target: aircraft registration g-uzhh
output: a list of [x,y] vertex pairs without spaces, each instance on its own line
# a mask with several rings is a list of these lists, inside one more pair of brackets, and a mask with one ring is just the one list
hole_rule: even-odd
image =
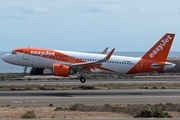
[[169,33],[167,33],[143,56],[141,57],[133,57],[121,56],[113,55],[113,53],[115,49],[113,49],[107,54],[106,55],[107,48],[100,54],[80,52],[67,51],[59,50],[33,48],[27,47],[29,48],[19,48],[12,50],[12,52],[5,54],[2,58],[5,62],[16,65],[22,66],[25,68],[23,73],[22,74],[22,75],[26,75],[26,67],[41,68],[48,68],[52,69],[54,75],[57,76],[63,76],[67,77],[76,73],[78,73],[81,75],[80,80],[82,83],[86,82],[86,78],[84,77],[84,73],[88,72],[92,73],[96,73],[103,72],[101,73],[120,74],[127,74],[142,73],[146,72],[159,71],[174,68],[176,65],[172,63],[168,62],[166,62],[167,57],[173,41],[175,34]]

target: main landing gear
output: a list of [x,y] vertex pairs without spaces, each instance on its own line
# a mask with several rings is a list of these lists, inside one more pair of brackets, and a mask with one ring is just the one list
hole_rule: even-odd
[[22,76],[26,76],[26,72],[27,68],[28,67],[24,66],[24,73],[23,71]]
[[85,83],[86,82],[86,78],[85,77],[81,75],[80,79],[81,83]]

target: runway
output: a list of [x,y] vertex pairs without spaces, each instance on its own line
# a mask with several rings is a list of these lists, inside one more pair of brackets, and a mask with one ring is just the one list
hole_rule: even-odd
[[[131,90],[78,90],[44,91],[0,91],[0,105],[3,106],[8,106],[6,105],[15,106],[37,106],[53,104],[54,106],[67,105],[73,104],[80,103],[88,105],[107,104],[142,104],[147,103],[145,104],[167,103],[180,103],[180,90],[164,89],[135,89]],[[146,84],[153,83],[165,83],[169,84],[174,83],[180,83],[180,79],[178,78],[156,78],[158,79],[149,78],[147,79],[141,78],[137,79],[126,79],[98,80],[87,79],[87,82],[84,84],[80,83],[80,81],[76,79],[62,80],[51,80],[47,79],[41,80],[20,80],[2,81],[0,82],[0,86],[9,86],[13,85],[15,88],[15,86],[32,85],[88,85],[116,83],[133,84],[131,83],[141,84],[148,83]],[[134,120],[134,118],[126,118],[124,119],[117,119],[119,120]],[[143,118],[141,119],[137,119],[140,120],[149,120],[149,118]],[[169,120],[177,120],[175,119],[166,119]],[[153,119],[156,120],[156,118]],[[157,119],[160,120],[162,119]]]
[[169,102],[176,103],[180,103],[180,90],[71,90],[66,91],[68,90],[64,91],[1,91],[0,94],[0,105],[48,105],[51,103],[55,105],[66,105],[79,103],[86,104],[139,104],[148,103],[152,104],[159,103],[165,103]]

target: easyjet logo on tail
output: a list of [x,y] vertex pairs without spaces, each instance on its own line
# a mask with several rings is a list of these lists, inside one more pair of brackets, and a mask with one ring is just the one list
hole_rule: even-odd
[[152,59],[159,51],[163,50],[164,46],[166,46],[170,39],[171,41],[172,37],[169,35],[168,34],[167,38],[161,40],[161,42],[149,55]]

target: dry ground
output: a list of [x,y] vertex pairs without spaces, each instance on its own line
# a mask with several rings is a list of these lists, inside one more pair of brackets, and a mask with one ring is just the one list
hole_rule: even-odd
[[[109,112],[89,112],[71,111],[54,111],[56,107],[43,106],[39,107],[0,107],[0,118],[22,118],[20,117],[28,111],[34,110],[37,117],[38,118],[131,118],[134,116],[127,114],[123,113]],[[180,116],[180,112],[168,111],[166,111],[170,114],[175,118],[179,118]]]
[[72,111],[54,111],[55,109],[55,107],[47,107],[41,106],[43,107],[0,107],[0,118],[19,118],[28,111],[31,110],[35,111],[34,113],[36,114],[37,118],[125,118],[134,117],[131,115],[119,113],[107,112],[88,112]]
[[42,85],[14,85],[0,86],[0,91],[16,91],[33,90],[84,90],[82,89],[91,90],[115,90],[132,89],[180,89],[180,83],[163,83],[159,82],[161,83],[130,83],[132,84],[126,83],[116,83],[98,84],[93,84],[75,85]]

